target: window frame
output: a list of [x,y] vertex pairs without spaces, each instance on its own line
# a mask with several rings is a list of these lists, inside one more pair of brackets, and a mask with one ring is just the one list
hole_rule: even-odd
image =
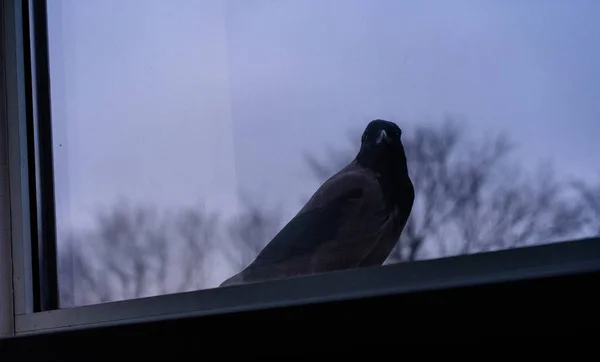
[[[45,17],[45,0],[2,0],[4,8],[3,17],[6,87],[6,116],[8,131],[10,218],[11,237],[0,241],[12,250],[12,277],[13,293],[13,334],[20,335],[47,333],[58,331],[236,312],[390,295],[505,282],[600,271],[600,237],[490,252],[343,271],[288,279],[180,293],[61,309],[55,309],[58,302],[56,268],[56,239],[55,235],[52,172],[52,148],[50,122],[38,129],[38,148],[33,147],[33,126],[39,119],[50,120],[50,104],[46,22],[39,17]],[[28,39],[29,14],[37,21],[34,33],[37,40],[32,48]],[[40,250],[51,260],[53,255],[55,262],[39,265]],[[44,285],[49,286],[50,293],[44,294]],[[41,187],[49,192],[36,194]],[[38,241],[44,247],[38,251]],[[27,4],[35,4],[31,10]],[[40,170],[36,172],[36,161]]]
[[59,309],[58,269],[55,201],[51,98],[50,79],[46,0],[22,1],[24,24],[29,20],[29,26],[23,26],[26,101],[30,106],[27,110],[27,143],[29,150],[29,174],[34,176],[30,178],[29,186],[31,223],[35,225],[32,234],[32,258],[34,305],[34,312]]

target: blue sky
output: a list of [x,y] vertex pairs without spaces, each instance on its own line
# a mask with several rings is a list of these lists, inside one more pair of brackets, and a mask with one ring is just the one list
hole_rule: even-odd
[[448,115],[458,115],[468,121],[474,132],[507,131],[518,144],[519,158],[529,166],[541,160],[553,160],[562,175],[589,178],[600,173],[598,136],[600,132],[600,3],[596,0],[452,0],[403,1],[399,0],[173,0],[57,0],[49,2],[50,53],[59,229],[88,225],[95,211],[121,198],[171,207],[204,201],[211,208],[235,214],[240,190],[252,193],[258,200],[287,207],[289,213],[295,212],[301,199],[316,188],[302,160],[305,151],[319,155],[328,147],[346,147],[348,130],[362,128],[372,118],[389,118],[408,130],[420,122],[437,121]]

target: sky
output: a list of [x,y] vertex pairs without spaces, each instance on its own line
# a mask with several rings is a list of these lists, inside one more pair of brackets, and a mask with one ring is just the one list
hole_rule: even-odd
[[362,129],[371,118],[387,118],[407,129],[454,114],[466,120],[474,132],[506,132],[517,142],[519,158],[529,166],[550,159],[562,176],[590,178],[598,174],[600,147],[595,141],[600,133],[600,21],[600,1],[594,0],[234,0],[55,0],[48,3],[58,231],[92,225],[95,212],[124,198],[133,203],[146,203],[172,208],[201,202],[229,216],[237,213],[242,192],[265,204],[283,206],[288,216],[296,212],[302,200],[318,186],[305,165],[304,154],[323,155],[327,148],[347,147],[349,130]]

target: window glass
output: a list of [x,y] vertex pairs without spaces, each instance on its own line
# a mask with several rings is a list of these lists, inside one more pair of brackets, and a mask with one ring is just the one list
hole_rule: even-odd
[[[216,287],[252,263],[250,270],[229,282],[246,282],[342,269],[497,250],[587,237],[600,234],[600,167],[598,162],[600,125],[600,47],[600,2],[593,0],[555,1],[239,0],[225,1],[57,0],[48,2],[50,62],[61,306],[81,305]],[[362,137],[367,125],[376,118],[394,122],[399,128],[384,122],[374,123]]]

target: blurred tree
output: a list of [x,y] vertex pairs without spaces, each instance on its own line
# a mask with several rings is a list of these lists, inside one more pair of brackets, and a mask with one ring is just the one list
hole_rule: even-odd
[[281,224],[280,213],[276,210],[270,210],[264,207],[260,207],[253,203],[246,201],[240,215],[232,220],[227,226],[228,232],[228,242],[224,243],[226,256],[233,269],[237,271],[243,269],[252,262],[268,241],[272,239],[279,230]]
[[[502,249],[555,241],[578,232],[581,228],[582,210],[565,196],[565,186],[555,180],[549,168],[541,168],[535,178],[528,177],[513,159],[508,157],[512,148],[506,137],[498,136],[476,142],[467,139],[465,129],[452,120],[447,120],[440,125],[419,125],[412,132],[404,131],[403,140],[407,155],[410,175],[416,190],[416,199],[411,216],[399,243],[388,259],[387,263]],[[327,158],[306,157],[309,167],[320,183],[349,162],[356,154],[360,137],[355,134],[352,138],[351,147],[344,151],[330,150]]]
[[[499,136],[474,142],[468,139],[464,128],[450,120],[438,125],[417,127],[411,132],[405,129],[403,138],[416,195],[413,211],[400,241],[388,259],[388,263],[501,249],[556,241],[582,233],[584,228],[593,229],[593,235],[600,234],[600,185],[591,186],[579,181],[573,184],[584,202],[578,202],[566,194],[568,187],[557,181],[548,168],[542,168],[531,178],[510,156],[512,148],[505,137]],[[91,304],[206,288],[210,262],[216,252],[223,253],[235,271],[249,264],[281,226],[279,210],[271,210],[246,202],[240,214],[230,220],[224,220],[201,207],[189,207],[173,213],[161,213],[149,206],[132,207],[122,202],[97,217],[97,228],[86,233],[75,233],[61,243],[59,266],[62,307]],[[360,137],[355,134],[346,149],[330,150],[327,158],[307,157],[308,166],[318,182],[322,182],[349,162],[356,154]]]
[[584,227],[586,228],[586,232],[595,235],[600,235],[600,177],[596,184],[591,183],[587,183],[580,181],[576,181],[572,184],[577,192],[582,204],[585,209],[584,218]]
[[82,305],[187,291],[202,288],[205,283],[205,274],[203,268],[211,251],[220,238],[218,230],[219,220],[216,215],[209,213],[202,208],[187,208],[175,213],[159,213],[152,207],[131,207],[123,203],[120,203],[107,212],[99,215],[96,229],[85,234],[81,233],[71,235],[62,245],[59,255],[59,262],[61,306]]

